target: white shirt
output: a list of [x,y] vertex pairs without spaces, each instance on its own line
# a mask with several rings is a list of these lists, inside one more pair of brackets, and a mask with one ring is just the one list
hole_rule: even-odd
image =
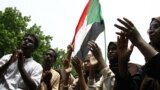
[[[17,66],[18,60],[17,60],[9,66],[5,74],[4,75],[3,81],[1,78],[0,81],[0,89],[3,90],[27,90],[27,88],[21,76]],[[26,58],[24,62],[24,68],[29,76],[36,84],[38,86],[40,82],[42,74],[42,66],[40,64],[33,60],[33,58]],[[0,67],[4,65],[8,60],[9,62],[9,60],[12,55],[13,54],[9,54],[4,56],[0,59]]]

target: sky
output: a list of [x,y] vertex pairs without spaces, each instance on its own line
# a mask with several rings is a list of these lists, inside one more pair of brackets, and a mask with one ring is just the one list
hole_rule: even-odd
[[[41,29],[45,35],[50,35],[54,38],[51,42],[52,49],[57,47],[66,50],[68,44],[70,44],[72,40],[76,26],[83,10],[88,0],[1,0],[0,5],[0,10],[3,10],[2,11],[7,7],[15,7],[22,12],[23,17],[24,16],[31,16],[31,21],[29,24],[30,26],[34,24],[35,23],[40,26],[41,26]],[[104,56],[105,52],[104,44],[106,47],[109,41],[116,41],[116,37],[115,32],[119,31],[118,29],[114,27],[114,23],[118,23],[116,19],[125,17],[131,20],[135,25],[141,34],[144,39],[148,42],[149,41],[147,33],[147,30],[149,27],[150,22],[152,17],[156,17],[160,15],[158,8],[160,8],[159,1],[160,0],[100,0],[102,11],[102,15],[104,19],[105,23],[106,42],[106,46],[104,43],[104,33],[103,33],[98,37],[96,41],[101,48]],[[140,64],[144,64],[144,58],[138,50],[137,48],[134,48],[133,54],[131,56],[131,62],[137,63]]]

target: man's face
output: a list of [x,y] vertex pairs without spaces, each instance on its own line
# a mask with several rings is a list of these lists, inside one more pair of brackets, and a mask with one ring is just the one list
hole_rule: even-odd
[[90,54],[89,53],[83,61],[83,67],[84,71],[89,71],[90,61],[90,57],[93,55]]
[[22,41],[21,47],[23,51],[24,52],[28,53],[32,53],[34,50],[35,45],[34,47],[35,42],[34,38],[33,38],[30,36],[25,36]]
[[157,20],[153,20],[150,25],[150,29],[148,31],[149,36],[150,40],[153,45],[159,45],[160,41],[160,22]]
[[83,67],[85,71],[89,71],[90,60],[89,59],[85,59],[83,62]]
[[107,53],[109,61],[109,62],[113,62],[118,63],[117,58],[118,60],[118,56],[117,47],[115,44],[111,44],[108,48],[108,55]]
[[55,60],[55,56],[54,58],[55,53],[51,50],[49,50],[44,54],[44,58],[43,65],[44,65],[48,67],[51,67]]
[[118,68],[118,58],[117,45],[115,44],[110,44],[108,48],[108,54],[107,52],[109,62],[110,64],[110,69],[114,72],[112,73],[116,73],[114,74],[118,73],[119,69]]

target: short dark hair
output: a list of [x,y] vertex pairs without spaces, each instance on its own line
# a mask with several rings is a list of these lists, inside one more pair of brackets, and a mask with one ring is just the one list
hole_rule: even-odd
[[55,63],[58,55],[57,56],[57,52],[53,49],[51,48],[47,49],[53,51],[54,55],[55,56],[53,56],[55,60],[54,61]]
[[33,39],[34,37],[34,49],[36,50],[37,49],[39,45],[39,41],[36,35],[32,33],[25,33],[24,37],[31,36]]
[[92,55],[93,54],[87,54],[87,55],[83,61],[89,60]]
[[109,42],[108,46],[108,50],[109,52],[109,48],[112,44],[113,45],[117,46],[117,42],[116,41],[112,41],[110,42]]

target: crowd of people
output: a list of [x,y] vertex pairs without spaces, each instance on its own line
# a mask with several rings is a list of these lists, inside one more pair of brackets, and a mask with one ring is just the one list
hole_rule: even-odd
[[[12,53],[4,56],[0,59],[0,89],[3,90],[160,90],[160,69],[158,69],[160,66],[160,53],[159,55],[160,47],[160,17],[151,18],[151,22],[148,30],[147,30],[150,40],[149,44],[144,40],[138,30],[135,26],[129,19],[125,18],[121,19],[119,18],[116,20],[122,24],[122,25],[115,24],[114,26],[120,30],[116,32],[117,37],[117,41],[112,41],[108,44],[107,55],[109,64],[106,63],[102,55],[101,49],[95,41],[89,41],[87,46],[85,46],[89,48],[90,53],[86,56],[84,60],[80,60],[77,56],[72,57],[73,48],[72,44],[67,47],[67,55],[63,61],[63,66],[59,69],[54,69],[54,65],[52,65],[56,62],[57,56],[57,52],[53,49],[49,49],[45,52],[42,65],[38,63],[33,59],[32,54],[37,48],[39,43],[38,38],[34,34],[28,33],[24,35],[20,48],[15,49]],[[135,63],[130,63],[130,57],[132,53],[134,47],[137,47],[144,57],[145,63],[144,65],[140,65]],[[77,73],[77,76],[72,76],[71,72],[74,68]],[[131,41],[131,45],[129,47],[129,41]]]

